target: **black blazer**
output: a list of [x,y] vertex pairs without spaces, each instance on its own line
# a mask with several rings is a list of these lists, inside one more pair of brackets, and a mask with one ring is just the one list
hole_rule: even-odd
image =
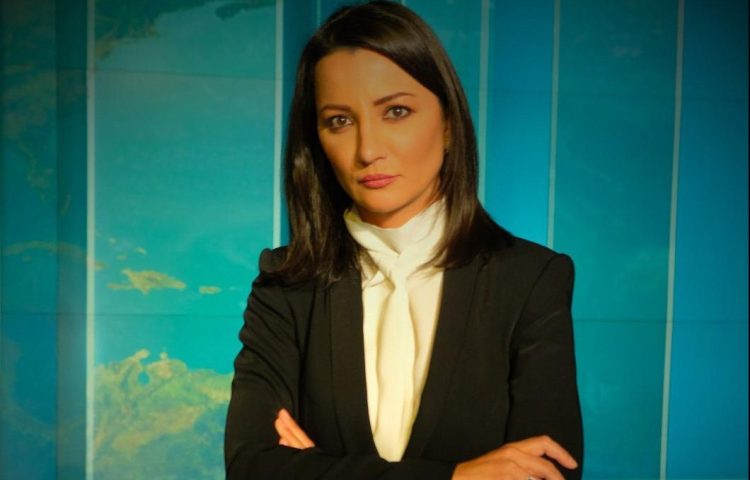
[[[583,453],[582,429],[576,379],[571,312],[573,266],[570,258],[530,242],[515,238],[509,246],[498,247],[494,253],[478,256],[467,266],[445,270],[441,306],[430,365],[416,420],[403,460],[392,464],[378,457],[369,425],[363,347],[361,285],[359,273],[355,270],[329,286],[316,282],[286,288],[263,281],[263,273],[278,265],[284,254],[280,249],[261,253],[260,274],[253,285],[240,334],[243,347],[235,361],[235,372],[227,420],[225,450],[228,479],[450,479],[456,463],[474,458],[508,442],[547,433],[571,453],[580,465],[574,472],[558,467],[567,478],[580,478]],[[317,445],[302,451],[280,446],[273,424],[280,407],[286,407]]]

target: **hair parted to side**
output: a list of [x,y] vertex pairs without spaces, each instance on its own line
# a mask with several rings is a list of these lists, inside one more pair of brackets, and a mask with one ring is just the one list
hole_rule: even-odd
[[371,50],[387,57],[438,97],[449,128],[449,144],[440,174],[440,192],[445,200],[447,219],[441,246],[440,265],[449,268],[468,263],[475,255],[511,241],[511,236],[494,223],[479,203],[477,196],[478,159],[474,130],[464,92],[451,62],[435,34],[423,20],[408,8],[390,1],[375,1],[341,8],[332,14],[311,38],[303,50],[297,69],[296,84],[290,110],[285,156],[285,185],[291,237],[285,261],[269,276],[285,282],[295,282],[318,278],[328,282],[335,281],[346,268],[358,268],[358,247],[347,231],[343,217],[344,211],[351,206],[351,200],[339,184],[319,142],[315,98],[315,66],[324,57],[339,48],[361,48]]

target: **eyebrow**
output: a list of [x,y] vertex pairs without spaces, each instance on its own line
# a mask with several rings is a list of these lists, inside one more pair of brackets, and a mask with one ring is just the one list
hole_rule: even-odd
[[374,104],[373,105],[377,106],[388,102],[400,97],[405,96],[414,96],[413,94],[406,92],[398,92],[393,94],[392,94],[381,98],[372,103]]
[[[404,96],[413,96],[415,95],[407,92],[398,92],[382,97],[374,101],[373,104],[374,106],[378,106],[391,101],[397,98]],[[326,104],[319,109],[319,111],[323,111],[328,109],[337,110],[348,111],[346,112],[352,111],[350,107],[346,105],[336,104]]]

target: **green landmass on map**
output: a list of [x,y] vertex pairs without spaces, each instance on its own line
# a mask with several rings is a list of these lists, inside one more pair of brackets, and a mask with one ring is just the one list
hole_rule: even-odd
[[95,371],[95,400],[94,404],[95,426],[94,446],[96,478],[101,479],[121,478],[125,471],[129,479],[194,479],[225,478],[222,453],[224,424],[230,390],[231,374],[219,374],[211,370],[191,370],[181,361],[169,358],[165,353],[157,360],[148,363],[149,352],[142,350],[122,361],[98,366]]

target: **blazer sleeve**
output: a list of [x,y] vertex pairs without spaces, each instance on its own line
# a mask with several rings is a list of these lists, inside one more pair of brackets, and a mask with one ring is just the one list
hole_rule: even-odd
[[548,262],[541,272],[529,294],[511,341],[511,367],[510,380],[511,406],[507,425],[506,440],[513,441],[545,434],[563,446],[576,460],[579,466],[574,471],[555,465],[567,479],[580,479],[583,465],[583,439],[581,415],[577,390],[571,309],[574,273],[572,260],[568,256],[556,254]]
[[[301,450],[278,445],[278,436],[273,426],[278,410],[283,407],[295,415],[298,411],[301,354],[298,345],[292,312],[283,287],[263,283],[256,280],[249,298],[240,335],[242,347],[235,361],[235,370],[225,432],[225,458],[227,478],[231,480],[334,479],[443,480],[449,480],[456,464],[415,459],[407,459],[400,462],[388,462],[376,455],[333,455],[317,447]],[[268,263],[271,252],[265,250],[261,257],[261,272]]]

